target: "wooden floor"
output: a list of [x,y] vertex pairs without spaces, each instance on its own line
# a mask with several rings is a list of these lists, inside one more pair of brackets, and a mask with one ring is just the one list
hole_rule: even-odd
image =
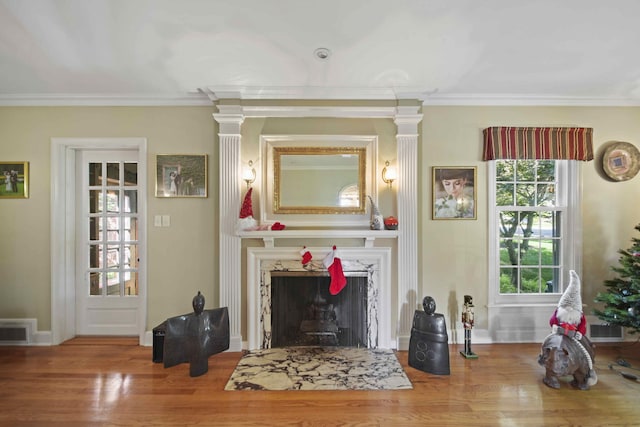
[[[578,426],[640,426],[640,382],[622,377],[618,370],[640,376],[640,344],[598,345],[596,363],[599,381],[590,391],[574,390],[565,382],[560,390],[549,389],[541,381],[544,369],[537,364],[538,344],[473,345],[473,351],[480,357],[476,360],[466,359],[459,355],[460,346],[450,346],[451,376],[434,376],[407,366],[407,352],[397,352],[398,357],[414,386],[412,390],[390,391],[223,391],[224,387],[242,353],[234,352],[215,355],[209,359],[209,372],[201,377],[190,378],[187,363],[168,369],[151,361],[151,347],[139,347],[136,340],[117,338],[77,338],[59,346],[47,347],[0,347],[0,426],[291,426]],[[633,365],[625,369],[615,362],[622,357]]]

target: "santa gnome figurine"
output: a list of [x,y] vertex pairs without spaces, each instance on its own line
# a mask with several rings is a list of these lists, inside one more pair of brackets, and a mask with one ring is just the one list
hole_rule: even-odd
[[582,309],[581,290],[581,283],[578,275],[574,270],[570,270],[570,281],[569,285],[561,297],[557,307],[550,319],[549,322],[553,332],[559,334],[568,336],[581,345],[586,356],[591,361],[590,366],[588,385],[594,385],[597,381],[597,377],[592,365],[592,361],[587,351],[592,345],[586,335],[587,321]]
[[257,220],[253,218],[252,201],[251,197],[253,188],[251,186],[248,190],[244,198],[241,208],[238,221],[236,223],[236,231],[274,230],[282,230],[286,227],[278,221],[271,225],[259,225]]

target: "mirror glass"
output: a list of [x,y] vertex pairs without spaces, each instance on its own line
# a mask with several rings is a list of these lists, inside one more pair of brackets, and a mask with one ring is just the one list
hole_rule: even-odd
[[274,165],[274,213],[301,214],[337,214],[344,213],[362,214],[365,210],[364,191],[365,185],[366,149],[349,147],[274,147],[273,155]]

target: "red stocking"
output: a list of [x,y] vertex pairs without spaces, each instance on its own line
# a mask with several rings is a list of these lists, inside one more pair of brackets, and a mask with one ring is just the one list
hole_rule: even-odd
[[300,252],[300,253],[302,257],[301,262],[304,265],[308,264],[311,260],[312,259],[312,255],[306,247],[305,245]]
[[347,281],[344,275],[340,258],[336,256],[336,246],[333,246],[333,250],[324,258],[323,263],[327,269],[330,275],[331,279],[329,290],[331,295],[337,295],[346,285]]

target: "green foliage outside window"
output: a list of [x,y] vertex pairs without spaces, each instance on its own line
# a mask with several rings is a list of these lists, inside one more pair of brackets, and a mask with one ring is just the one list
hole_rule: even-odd
[[552,160],[502,160],[496,162],[496,205],[498,209],[498,226],[500,234],[500,292],[508,294],[558,292],[554,287],[548,288],[547,283],[553,284],[559,272],[561,242],[562,238],[560,226],[561,212],[556,206],[556,162]]

